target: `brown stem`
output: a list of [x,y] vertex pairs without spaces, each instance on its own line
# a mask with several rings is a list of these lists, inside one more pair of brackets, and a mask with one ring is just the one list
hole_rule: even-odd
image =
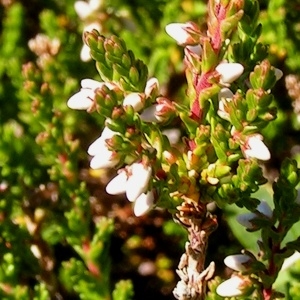
[[206,248],[207,250],[208,239],[209,235],[217,228],[217,222],[216,217],[207,212],[206,205],[196,203],[190,199],[185,199],[181,206],[177,207],[178,213],[174,216],[175,220],[180,222],[188,231],[188,242],[186,242],[185,251],[180,260],[177,271],[180,278],[180,280],[173,291],[175,298],[179,300],[200,300],[205,299],[207,282],[213,275],[215,267],[214,262],[211,262],[207,268],[205,268]]

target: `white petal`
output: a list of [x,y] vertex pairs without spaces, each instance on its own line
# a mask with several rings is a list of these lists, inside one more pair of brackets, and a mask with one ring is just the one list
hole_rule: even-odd
[[147,81],[145,89],[145,93],[146,97],[149,97],[151,94],[153,90],[153,89],[157,89],[158,91],[159,87],[159,83],[157,78],[153,77],[154,78],[151,78]]
[[237,221],[243,226],[249,229],[254,229],[254,225],[250,222],[255,218],[257,218],[257,215],[254,213],[244,213],[246,214],[241,214],[236,217]]
[[80,89],[82,90],[71,97],[70,97],[67,103],[67,106],[72,109],[81,110],[86,110],[90,108],[93,104],[94,93],[92,90],[82,89]]
[[89,2],[89,6],[90,6],[92,10],[96,11],[97,10],[103,5],[103,1],[101,0],[90,0]]
[[122,170],[121,172],[108,183],[106,187],[106,192],[111,195],[115,195],[122,194],[126,192],[126,183],[128,178],[127,174],[125,170]]
[[195,54],[200,56],[202,53],[202,47],[199,45],[192,46],[189,45],[185,47],[188,48],[191,52],[195,53]]
[[142,97],[140,93],[130,93],[124,98],[123,102],[123,106],[132,106],[134,110],[135,111],[137,112],[141,110],[144,106],[142,99]]
[[94,91],[95,90],[98,88],[100,88],[104,85],[106,84],[104,82],[100,82],[92,79],[84,79],[82,80],[81,81],[81,85],[82,89],[90,89]]
[[152,191],[149,191],[147,194],[143,193],[136,199],[134,206],[134,214],[138,217],[144,214],[150,210],[153,205],[154,199],[154,195]]
[[242,286],[244,282],[243,279],[237,276],[234,276],[229,279],[223,282],[218,286],[216,290],[217,294],[218,294],[223,297],[237,297],[242,295],[245,294],[241,291],[240,286]]
[[106,147],[106,144],[104,139],[101,136],[93,142],[89,147],[87,151],[89,155],[94,156],[100,153],[98,152],[105,147]]
[[165,135],[166,135],[171,145],[174,145],[178,143],[180,139],[181,135],[181,131],[179,129],[175,128],[170,128],[172,129],[166,129],[161,132]]
[[89,4],[84,1],[76,1],[74,5],[75,10],[77,14],[80,18],[80,19],[84,20],[92,13],[92,9],[90,8]]
[[84,44],[81,50],[80,54],[80,58],[83,62],[87,62],[91,60],[90,49],[86,44]]
[[186,28],[190,27],[187,24],[183,23],[171,23],[166,26],[165,29],[168,35],[170,36],[177,41],[178,44],[183,45],[186,43],[187,43],[191,36],[190,35],[186,30]]
[[230,89],[228,88],[222,88],[218,94],[218,100],[220,101],[225,98],[226,99],[230,100],[232,99],[234,95]]
[[136,200],[141,194],[147,190],[148,184],[151,177],[152,171],[151,167],[149,166],[145,166],[141,163],[133,163],[131,166],[131,173],[133,173],[129,177],[126,184],[126,196],[128,200],[132,202]]
[[273,212],[271,208],[270,207],[267,202],[262,200],[259,205],[258,205],[256,209],[261,213],[265,215],[266,217],[271,218],[272,218],[273,214]]
[[247,270],[247,268],[243,265],[246,263],[250,261],[251,259],[248,255],[240,254],[236,254],[238,255],[233,255],[227,256],[224,260],[225,265],[230,268],[236,271],[240,271],[241,272]]
[[140,115],[141,120],[145,122],[158,122],[158,121],[155,115],[156,109],[156,105],[152,105],[152,106],[146,108]]
[[281,79],[283,75],[283,73],[280,69],[276,68],[275,67],[274,73],[275,71],[275,76],[277,81]]
[[118,162],[118,160],[114,158],[113,157],[113,152],[108,150],[108,149],[103,148],[98,155],[94,156],[91,161],[90,163],[90,167],[93,169],[110,168],[114,167]]
[[226,84],[231,83],[241,76],[244,70],[244,68],[241,64],[237,63],[221,63],[216,67],[216,71],[221,75],[221,83],[222,83]]
[[247,143],[248,147],[244,151],[246,156],[256,158],[260,160],[265,160],[263,161],[269,160],[271,156],[269,150],[264,143],[263,144],[262,137],[259,135],[253,135],[248,138]]

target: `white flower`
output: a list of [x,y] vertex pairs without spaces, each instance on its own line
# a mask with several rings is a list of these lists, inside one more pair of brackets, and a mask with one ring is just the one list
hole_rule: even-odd
[[148,191],[146,194],[144,193],[141,194],[136,200],[134,204],[134,214],[138,217],[143,215],[151,209],[153,205],[154,201],[154,196],[153,191]]
[[187,43],[190,38],[190,34],[189,34],[186,29],[190,26],[188,24],[180,23],[171,23],[166,26],[165,29],[168,35],[170,36],[177,41],[178,44],[183,45]]
[[133,202],[143,193],[147,190],[148,184],[151,177],[152,172],[152,168],[149,166],[145,166],[141,163],[133,163],[131,166],[130,171],[131,169],[131,174],[128,179],[126,185],[126,196],[129,201]]
[[241,76],[244,70],[244,68],[241,64],[237,63],[233,63],[221,62],[216,68],[216,70],[220,75],[221,76],[220,81],[221,84],[227,85],[231,83]]
[[126,96],[123,101],[123,105],[124,107],[128,106],[132,106],[135,112],[138,112],[143,109],[144,105],[143,96],[141,93],[133,92],[135,93],[131,93]]
[[72,109],[81,110],[88,110],[92,108],[94,104],[95,93],[97,89],[103,87],[103,85],[106,85],[109,89],[113,89],[114,87],[115,86],[109,83],[99,82],[95,80],[91,79],[83,79],[81,82],[81,90],[77,93],[70,97],[67,103],[67,106]]
[[257,218],[261,215],[258,214],[264,215],[267,218],[271,219],[273,215],[273,211],[272,210],[266,201],[261,201],[259,205],[258,205],[256,209],[258,213],[253,212],[239,215],[237,216],[237,220],[240,224],[249,229],[255,229],[255,225],[252,222],[252,220]]
[[218,286],[216,290],[217,294],[223,297],[237,297],[243,295],[244,293],[243,289],[244,285],[244,279],[238,276],[234,276],[229,279],[223,282]]
[[171,129],[166,129],[161,132],[165,135],[166,135],[170,143],[170,145],[176,145],[180,140],[181,135],[181,131],[177,128],[169,128]]
[[159,104],[155,104],[153,105],[152,105],[143,110],[143,111],[140,115],[141,120],[145,122],[158,122],[158,120],[155,113],[156,113],[156,106]]
[[152,174],[152,169],[150,166],[146,166],[142,163],[134,163],[125,169],[124,169],[115,177],[110,181],[106,187],[106,191],[108,194],[115,195],[126,193],[126,197],[130,202],[134,202],[134,212],[136,216],[140,216],[146,213],[153,205],[154,200],[154,196],[153,191],[147,191],[149,182]]
[[283,73],[280,69],[276,68],[274,68],[274,69],[276,80],[277,81],[281,79],[283,75]]
[[247,255],[243,254],[238,254],[234,255],[231,255],[226,257],[224,260],[225,265],[230,268],[236,271],[242,272],[247,270],[246,264],[250,262],[251,258]]
[[105,127],[100,137],[93,142],[89,147],[87,151],[89,155],[94,156],[92,159],[90,163],[90,167],[93,169],[106,168],[110,168],[115,166],[119,161],[117,154],[113,151],[109,150],[107,146],[106,140],[112,138],[113,136],[118,134],[119,133],[113,131],[106,126]]
[[107,184],[106,188],[106,192],[111,195],[118,195],[122,194],[126,192],[126,184],[128,177],[126,170],[121,170],[116,177],[115,177]]
[[225,107],[226,102],[228,102],[232,101],[233,96],[234,96],[232,92],[229,88],[222,88],[218,94],[219,106],[218,115],[222,118],[226,120],[229,120],[229,114],[226,110]]
[[103,1],[101,0],[90,0],[89,3],[88,3],[84,1],[76,1],[74,5],[75,10],[80,19],[85,20],[89,17],[95,12],[100,9],[101,5],[102,7]]
[[158,93],[159,87],[159,83],[157,78],[153,77],[149,79],[146,84],[145,91],[144,90],[146,97],[148,97],[152,94],[153,90],[156,90]]
[[106,191],[108,194],[115,195],[125,193],[129,201],[132,202],[136,201],[138,197],[142,194],[147,191],[149,181],[151,177],[152,172],[152,168],[149,166],[145,166],[141,163],[134,163],[125,169],[121,171],[118,175],[111,180],[106,187]]
[[271,156],[269,150],[265,144],[263,142],[263,137],[259,134],[255,134],[250,136],[249,136],[247,140],[243,151],[245,156],[248,158],[248,157],[257,158],[257,159],[266,161],[270,159]]

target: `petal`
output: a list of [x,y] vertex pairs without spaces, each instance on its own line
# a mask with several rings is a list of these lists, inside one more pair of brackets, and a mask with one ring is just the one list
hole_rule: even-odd
[[199,45],[192,46],[189,45],[185,47],[187,48],[193,53],[199,56],[202,54],[202,47]]
[[80,19],[84,20],[85,19],[92,13],[92,9],[90,8],[89,4],[84,1],[76,1],[74,5],[75,10]]
[[274,73],[275,71],[275,76],[277,81],[281,79],[283,75],[283,73],[280,69],[276,68],[275,67]]
[[252,220],[258,217],[257,216],[255,213],[244,213],[246,214],[241,214],[236,217],[238,223],[239,223],[243,226],[249,229],[255,229],[255,227],[251,221]]
[[242,295],[245,293],[239,288],[243,286],[244,280],[241,278],[237,276],[234,276],[229,279],[223,282],[218,286],[216,290],[217,294],[218,294],[223,297],[237,297]]
[[154,196],[153,191],[149,191],[148,193],[142,193],[136,200],[134,206],[134,214],[138,217],[143,215],[151,209],[153,205],[154,201]]
[[240,254],[236,254],[238,255],[233,255],[227,256],[224,260],[225,265],[230,268],[236,271],[241,272],[246,271],[247,269],[247,268],[244,264],[248,263],[251,259],[248,255]]
[[128,179],[126,185],[126,196],[128,200],[132,202],[136,200],[141,194],[147,190],[148,184],[151,177],[152,171],[151,167],[149,166],[145,166],[141,163],[133,163],[131,166],[131,175]]
[[265,144],[263,143],[262,138],[260,135],[253,135],[248,138],[247,143],[248,147],[244,150],[246,157],[250,157],[257,158],[257,159],[265,161],[270,159],[271,156],[269,150]]
[[189,24],[181,23],[171,23],[166,26],[165,29],[168,35],[175,39],[179,45],[183,45],[187,43],[191,38],[190,34],[188,33],[186,29],[191,26],[187,25]]
[[218,94],[218,100],[220,101],[225,98],[225,99],[230,101],[230,99],[231,101],[234,95],[230,89],[228,88],[222,88]]
[[94,92],[90,90],[84,89],[80,89],[82,90],[71,97],[70,97],[67,103],[67,106],[72,109],[81,110],[86,110],[90,108],[93,104]]
[[111,195],[117,195],[122,194],[126,192],[126,183],[128,178],[127,174],[125,170],[122,170],[121,172],[108,183],[106,187],[106,192]]
[[104,139],[101,136],[93,142],[89,147],[87,151],[89,155],[94,156],[100,153],[98,152],[105,147],[106,147],[106,144]]
[[93,11],[95,11],[99,9],[103,4],[103,1],[101,0],[90,0],[89,3],[89,5]]
[[240,77],[244,70],[244,68],[241,64],[237,63],[221,63],[216,67],[216,71],[221,75],[221,83],[226,84],[232,83],[234,81],[238,78]]
[[102,153],[93,157],[90,163],[90,167],[93,169],[111,168],[115,166],[118,162],[118,159],[114,159],[113,157],[114,155],[112,151],[107,150],[107,152],[103,151],[100,152]]
[[148,107],[145,109],[144,110],[140,115],[141,120],[145,122],[158,122],[158,121],[155,115],[156,111],[156,106],[158,105],[153,105],[149,107]]
[[87,62],[91,60],[90,49],[86,44],[84,44],[81,50],[80,54],[80,58],[83,62]]
[[273,212],[271,208],[270,207],[267,202],[262,200],[259,205],[258,205],[256,209],[262,214],[269,218],[272,218],[273,214]]
[[82,80],[81,81],[81,86],[83,89],[87,89],[96,90],[98,88],[104,87],[102,86],[106,84],[104,82],[100,82],[92,79],[84,79]]
[[144,105],[143,101],[142,100],[142,95],[139,93],[130,93],[124,98],[123,102],[123,106],[132,106],[134,110],[135,111],[137,112],[143,109]]
[[149,97],[154,89],[158,91],[159,89],[159,83],[157,78],[153,77],[154,78],[151,78],[147,81],[145,89],[145,93],[146,97]]
[[173,145],[177,144],[180,140],[181,135],[181,131],[177,128],[173,128],[169,129],[166,129],[161,132],[166,136],[167,136],[168,139],[171,145]]

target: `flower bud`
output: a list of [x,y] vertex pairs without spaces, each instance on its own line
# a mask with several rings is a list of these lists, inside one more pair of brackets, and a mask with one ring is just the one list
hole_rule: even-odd
[[159,89],[159,83],[157,79],[158,78],[152,77],[154,78],[151,78],[147,81],[145,89],[144,93],[145,92],[146,97],[150,97],[153,92],[155,96],[156,94],[157,96]]

